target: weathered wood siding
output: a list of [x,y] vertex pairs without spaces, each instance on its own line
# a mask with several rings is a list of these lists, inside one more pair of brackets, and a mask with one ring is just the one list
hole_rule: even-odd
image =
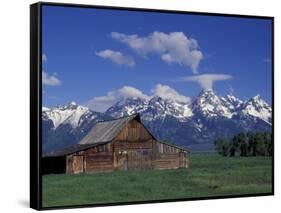
[[85,154],[85,171],[88,172],[113,171],[114,169],[113,165],[113,161],[112,144],[111,143],[107,143],[109,144],[100,145],[96,147],[86,150],[84,154]]
[[171,168],[169,169],[176,168],[188,168],[188,159],[187,152],[169,144],[163,143],[157,141],[153,141],[154,147],[154,153],[153,168],[156,169],[162,169]]
[[68,156],[67,159],[67,172],[70,173],[93,172],[97,172],[112,171],[114,170],[113,163],[113,158],[112,145],[113,144],[109,143],[107,144],[97,145],[97,146]]
[[132,120],[122,129],[120,133],[116,136],[115,141],[135,142],[139,142],[146,141],[152,138],[152,137],[149,133],[144,127],[143,125],[135,120]]
[[141,123],[135,120],[131,120],[119,133],[112,142],[95,146],[86,150],[67,156],[66,163],[67,163],[66,170],[69,173],[94,172],[99,172],[121,170],[136,170],[159,169],[167,169],[184,167],[187,168],[188,166],[187,152],[172,145],[156,141],[153,137]]

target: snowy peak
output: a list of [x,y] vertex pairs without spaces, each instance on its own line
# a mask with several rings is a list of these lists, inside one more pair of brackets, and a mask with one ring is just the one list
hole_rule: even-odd
[[72,101],[66,106],[69,108],[75,109],[79,106],[75,103],[77,102]]
[[144,116],[145,120],[150,120],[161,119],[165,118],[166,115],[170,113],[167,108],[167,104],[165,100],[162,98],[158,96],[154,96],[149,102],[147,110],[143,113],[143,118]]
[[240,108],[243,103],[243,101],[236,97],[232,94],[229,94],[223,97],[221,97],[221,100],[224,105],[225,106],[232,112],[233,112],[238,109]]
[[[77,102],[72,101],[67,104],[68,105],[62,106],[57,107],[63,110],[68,109],[76,110],[74,109],[77,109],[79,106],[75,103]],[[80,107],[82,107],[81,105]]]
[[49,111],[50,111],[50,109],[46,107],[42,107],[42,112]]
[[215,105],[220,104],[220,98],[215,94],[213,90],[209,89],[204,89],[206,90],[202,90],[196,98],[194,103],[192,104],[199,105],[208,104]]
[[235,107],[237,108],[238,107],[243,103],[243,101],[236,97],[232,94],[228,95],[227,94],[224,98]]
[[156,112],[163,114],[166,112],[166,101],[162,98],[158,96],[156,96],[152,98],[149,102],[149,107],[151,111],[152,109]]
[[154,117],[161,118],[165,118],[167,115],[173,117],[177,118],[179,121],[183,121],[192,116],[192,112],[188,104],[176,101],[169,99],[164,99],[160,97],[156,96],[150,100],[149,105],[148,111],[146,112],[148,115],[152,113],[150,112],[154,112]]
[[205,90],[201,91],[199,95],[195,99],[192,104],[193,114],[197,113],[201,114],[205,117],[216,117],[221,116],[229,118],[233,117],[232,116],[231,110],[225,106],[221,98],[216,95],[213,90],[207,89],[209,90]]
[[248,102],[248,103],[252,103],[250,104],[254,105],[259,108],[270,108],[270,106],[263,100],[259,94],[251,98]]
[[46,108],[47,107],[42,107],[43,117],[43,119],[48,120],[48,119],[52,121],[53,123],[53,129],[59,128],[58,127],[62,124],[70,124],[74,129],[78,126],[80,122],[80,118],[90,112],[89,108],[77,105],[75,102],[70,102],[69,104],[65,106],[61,106],[50,109]]
[[109,108],[106,112],[106,114],[108,114],[113,117],[117,118],[127,116],[129,116],[133,114],[140,113],[147,109],[148,103],[145,99],[137,98],[126,98],[119,101]]
[[262,99],[260,95],[257,95],[255,96],[246,102],[245,102],[243,106],[242,113],[244,115],[248,115],[259,118],[266,121],[271,123],[272,113],[272,108]]

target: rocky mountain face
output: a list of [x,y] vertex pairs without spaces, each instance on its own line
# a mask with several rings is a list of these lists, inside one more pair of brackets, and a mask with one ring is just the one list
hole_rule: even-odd
[[243,101],[231,94],[224,97],[217,96],[213,90],[203,90],[198,96],[193,99],[191,103],[178,102],[170,99],[165,99],[157,96],[147,100],[136,98],[131,98],[123,99],[113,105],[104,113],[97,113],[85,107],[72,103],[66,106],[49,109],[43,109],[43,142],[44,151],[50,151],[64,147],[64,146],[77,143],[90,129],[97,121],[128,116],[136,113],[140,113],[142,121],[155,137],[161,140],[169,141],[181,146],[191,147],[196,150],[202,150],[211,149],[213,144],[213,140],[219,137],[230,137],[238,132],[247,131],[271,131],[272,113],[271,107],[258,95],[247,101]]

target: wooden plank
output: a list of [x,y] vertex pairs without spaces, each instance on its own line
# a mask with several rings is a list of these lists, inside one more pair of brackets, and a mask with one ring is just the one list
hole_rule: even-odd
[[154,158],[159,159],[172,158],[176,158],[179,159],[179,154],[177,153],[168,153],[164,154],[156,154],[156,157]]
[[91,153],[84,156],[93,156],[104,157],[113,156],[113,154],[111,153],[104,152],[102,153]]
[[114,143],[114,149],[117,150],[126,149],[124,150],[131,149],[152,149],[152,143],[150,141],[144,142],[138,143],[140,142],[121,142],[117,141],[119,142]]
[[117,140],[132,141],[136,141],[147,140],[152,139],[152,137],[148,131],[147,131],[143,125],[135,120],[133,120],[129,122],[115,138]]
[[73,156],[73,164],[72,162],[73,168],[73,173],[79,173],[83,172],[83,164],[84,166],[83,160],[83,156]]

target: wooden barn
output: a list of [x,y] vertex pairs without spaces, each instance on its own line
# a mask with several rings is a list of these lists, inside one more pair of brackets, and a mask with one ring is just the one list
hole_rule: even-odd
[[189,162],[189,152],[186,150],[177,146],[167,143],[158,141],[146,128],[141,122],[139,114],[113,120],[100,122],[96,124],[84,138],[76,145],[60,151],[52,153],[50,153],[43,157],[43,174],[58,173],[70,173],[93,172],[101,172],[123,170],[137,170],[160,169],[165,169],[188,168]]

